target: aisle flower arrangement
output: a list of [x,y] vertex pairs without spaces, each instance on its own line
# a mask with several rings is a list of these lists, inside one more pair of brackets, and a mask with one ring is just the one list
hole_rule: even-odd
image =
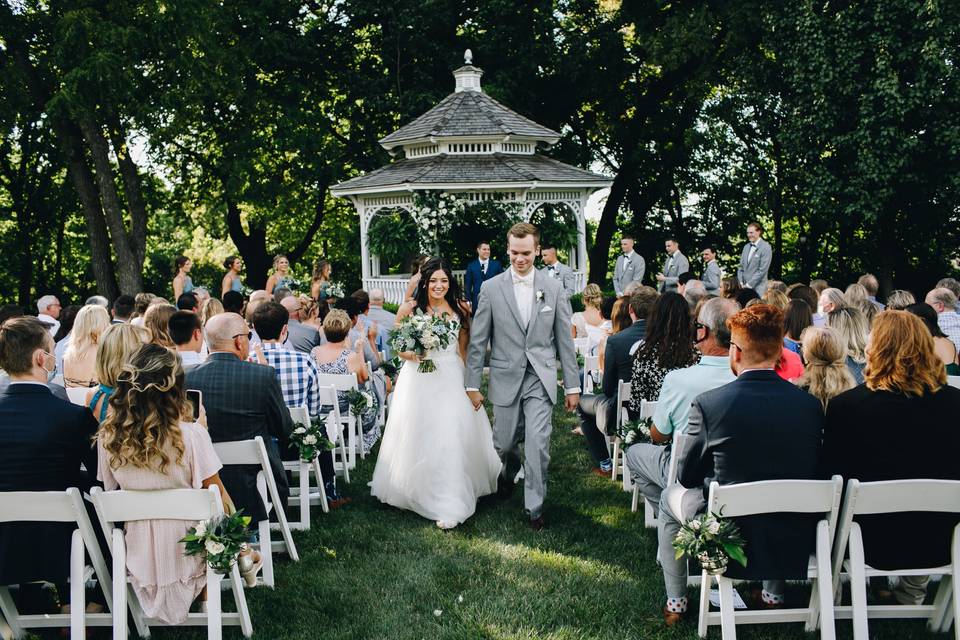
[[305,462],[312,462],[321,451],[334,449],[335,445],[327,436],[325,421],[319,418],[312,418],[309,424],[298,423],[291,434],[290,438],[291,444],[298,449],[300,459]]
[[712,575],[722,575],[726,570],[731,558],[743,566],[747,567],[747,558],[743,550],[745,542],[736,523],[716,513],[708,512],[699,515],[682,525],[673,542],[677,560],[685,555],[695,557],[706,571]]
[[184,554],[189,555],[202,555],[213,571],[222,575],[229,573],[249,537],[248,525],[252,522],[250,517],[242,515],[242,509],[232,514],[211,519],[205,522],[201,521],[189,529],[187,535],[178,542],[185,543]]

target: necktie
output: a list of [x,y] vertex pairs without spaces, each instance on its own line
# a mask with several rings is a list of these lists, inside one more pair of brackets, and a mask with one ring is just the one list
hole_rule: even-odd
[[485,276],[487,269],[487,263],[485,262],[481,262],[481,268],[482,274],[484,274]]

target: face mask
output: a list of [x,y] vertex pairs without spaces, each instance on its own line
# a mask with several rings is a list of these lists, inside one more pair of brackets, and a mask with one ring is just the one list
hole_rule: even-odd
[[50,357],[53,362],[53,369],[48,369],[44,363],[44,368],[48,374],[47,378],[48,378],[47,382],[49,383],[53,381],[57,374],[57,369],[56,358],[54,355],[44,351],[43,354]]

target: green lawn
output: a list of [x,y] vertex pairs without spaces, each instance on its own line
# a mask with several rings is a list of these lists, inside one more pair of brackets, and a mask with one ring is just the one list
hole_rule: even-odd
[[[393,639],[534,639],[621,640],[625,638],[696,638],[696,619],[669,630],[662,625],[660,610],[663,599],[662,577],[655,562],[655,532],[644,528],[642,515],[629,512],[629,497],[619,486],[588,473],[589,459],[581,439],[569,433],[574,417],[556,411],[546,517],[549,529],[537,535],[526,526],[519,490],[509,503],[482,503],[472,520],[447,533],[418,516],[382,506],[368,495],[367,486],[374,466],[375,455],[362,462],[344,490],[355,502],[326,516],[317,510],[312,531],[295,535],[302,562],[295,564],[282,560],[277,568],[277,588],[247,590],[256,638]],[[872,637],[894,639],[945,637],[927,633],[922,622],[876,622],[870,625]],[[819,637],[805,634],[799,624],[739,628],[740,638],[777,639]],[[205,638],[205,631],[156,630],[156,638]],[[850,622],[838,623],[838,636],[851,638]],[[242,638],[236,628],[226,631],[227,638]],[[711,629],[711,637],[720,638],[719,629]]]

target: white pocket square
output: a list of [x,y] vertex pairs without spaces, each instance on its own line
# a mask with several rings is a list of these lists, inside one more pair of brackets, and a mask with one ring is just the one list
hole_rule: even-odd
[[544,306],[540,311],[540,313],[548,312],[554,310],[548,305],[546,306]]

